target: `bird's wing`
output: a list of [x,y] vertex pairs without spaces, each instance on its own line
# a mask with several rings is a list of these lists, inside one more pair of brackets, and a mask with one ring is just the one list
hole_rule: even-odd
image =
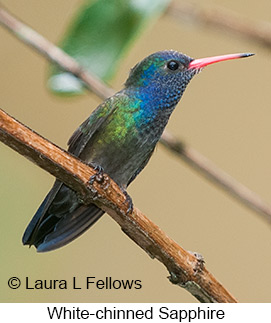
[[93,113],[91,114],[89,118],[85,120],[73,134],[68,142],[69,149],[67,150],[76,156],[80,156],[80,155],[86,146],[89,141],[95,133],[103,124],[108,118],[115,110],[117,107],[116,101],[117,95],[116,95],[108,99],[97,107]]
[[[98,220],[104,212],[93,204],[86,206],[79,203],[76,193],[70,189],[57,179],[52,188],[42,203],[25,231],[23,238],[23,244],[35,245],[39,251],[49,251],[60,247],[68,243],[82,233]],[[69,141],[69,151],[75,155],[80,157],[80,155],[94,134],[102,126],[117,107],[118,100],[113,96],[100,105],[96,109],[91,115],[73,134]]]

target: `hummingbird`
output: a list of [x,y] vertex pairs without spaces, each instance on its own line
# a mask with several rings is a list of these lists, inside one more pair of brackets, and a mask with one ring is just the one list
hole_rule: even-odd
[[[128,186],[146,166],[164,130],[173,111],[180,100],[190,80],[206,66],[218,62],[234,59],[248,57],[254,55],[250,53],[233,54],[196,59],[192,58],[177,51],[167,50],[151,54],[132,68],[123,89],[107,99],[94,110],[90,117],[85,120],[73,134],[68,142],[68,151],[83,161],[95,167],[98,174],[106,173],[115,181],[126,194],[131,209],[133,203],[126,191]],[[77,193],[56,178],[55,183],[41,204],[25,231],[22,240],[24,245],[34,245],[38,252],[50,251],[64,246],[82,234],[89,228],[105,213],[94,204],[84,205],[78,197]]]

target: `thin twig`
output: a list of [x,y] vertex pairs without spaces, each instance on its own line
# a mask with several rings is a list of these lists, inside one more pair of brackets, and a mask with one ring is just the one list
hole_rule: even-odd
[[170,273],[172,282],[184,288],[202,302],[237,302],[235,298],[223,287],[205,267],[203,261],[183,249],[172,240],[156,225],[135,207],[131,213],[127,214],[127,208],[126,197],[116,183],[106,175],[104,177],[104,183],[99,183],[95,182],[90,187],[89,180],[97,171],[60,148],[51,143],[8,115],[0,108],[0,140],[50,173],[79,193],[81,198],[86,204],[94,203],[110,215],[121,227],[124,232],[145,251],[153,258],[157,259],[164,264]]
[[[161,143],[170,150],[175,152],[181,159],[196,170],[205,177],[211,180],[227,193],[236,198],[246,206],[255,211],[271,224],[271,207],[256,194],[232,178],[227,174],[202,155],[175,138],[169,133],[165,131],[162,136]],[[87,72],[72,58],[52,43],[13,16],[4,9],[0,7],[0,23],[15,35],[16,37],[35,49],[39,53],[43,55],[51,61],[59,65],[63,70],[67,70],[83,80],[87,88],[91,90],[97,95],[103,99],[113,94],[113,89],[108,87],[93,75]],[[185,147],[185,149],[176,149],[176,147]]]
[[101,98],[104,99],[114,94],[114,91],[106,85],[94,75],[87,72],[70,56],[58,47],[54,45],[41,35],[26,25],[10,14],[6,9],[0,8],[0,23],[20,39],[21,41],[35,49],[38,53],[43,55],[50,61],[56,64],[63,69],[71,73],[76,76],[84,82],[88,88]]
[[187,164],[196,170],[211,181],[215,183],[219,187],[227,191],[234,197],[241,202],[246,206],[255,211],[259,214],[271,225],[271,220],[270,216],[271,212],[271,207],[262,200],[259,196],[225,172],[217,167],[217,166],[197,151],[191,147],[187,146],[174,138],[170,133],[165,133],[161,141],[165,146],[169,145],[170,151],[174,153],[179,157],[183,159]]
[[167,10],[167,14],[183,22],[191,21],[196,24],[213,27],[236,34],[245,38],[261,44],[270,48],[271,46],[271,23],[262,21],[256,22],[224,8],[203,8],[197,3],[194,4],[183,1],[175,1],[177,0],[171,2]]

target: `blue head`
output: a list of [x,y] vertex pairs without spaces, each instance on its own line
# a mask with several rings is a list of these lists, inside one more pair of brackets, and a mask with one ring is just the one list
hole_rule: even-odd
[[176,51],[171,50],[169,51],[163,51],[157,52],[149,56],[136,65],[131,71],[128,79],[125,84],[126,88],[137,94],[137,98],[141,100],[144,103],[153,105],[155,109],[171,109],[178,103],[186,87],[189,82],[199,69],[197,68],[190,68],[190,64],[193,60],[193,59]]
[[254,55],[249,53],[223,55],[198,59],[193,59],[188,56],[176,51],[170,50],[157,52],[147,57],[136,65],[131,71],[129,76],[125,84],[125,90],[127,93],[131,92],[133,97],[137,98],[141,108],[137,118],[148,122],[156,118],[162,118],[166,121],[172,112],[174,108],[180,99],[186,87],[195,74],[196,74],[204,67],[214,63],[232,59],[247,57]]

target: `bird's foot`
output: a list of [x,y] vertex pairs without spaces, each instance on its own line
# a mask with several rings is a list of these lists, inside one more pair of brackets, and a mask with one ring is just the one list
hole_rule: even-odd
[[197,263],[194,269],[195,275],[199,272],[201,272],[203,270],[205,261],[203,256],[200,253],[196,252],[187,251],[191,254],[197,259]]
[[89,182],[90,186],[91,184],[92,186],[95,181],[100,184],[105,180],[104,169],[99,165],[95,165],[91,163],[88,164],[93,167],[95,168],[93,169],[97,172],[95,174],[90,177]]
[[128,203],[126,204],[128,204],[128,208],[126,212],[126,216],[127,215],[133,212],[133,204],[132,199],[125,189],[121,188],[121,189],[125,196],[125,200],[124,204]]
[[108,188],[110,183],[110,179],[107,174],[104,173],[104,169],[100,165],[96,165],[91,163],[88,164],[93,167],[96,172],[95,174],[90,177],[89,181],[89,185],[92,186],[94,182],[96,182],[100,185],[102,189],[106,191]]

